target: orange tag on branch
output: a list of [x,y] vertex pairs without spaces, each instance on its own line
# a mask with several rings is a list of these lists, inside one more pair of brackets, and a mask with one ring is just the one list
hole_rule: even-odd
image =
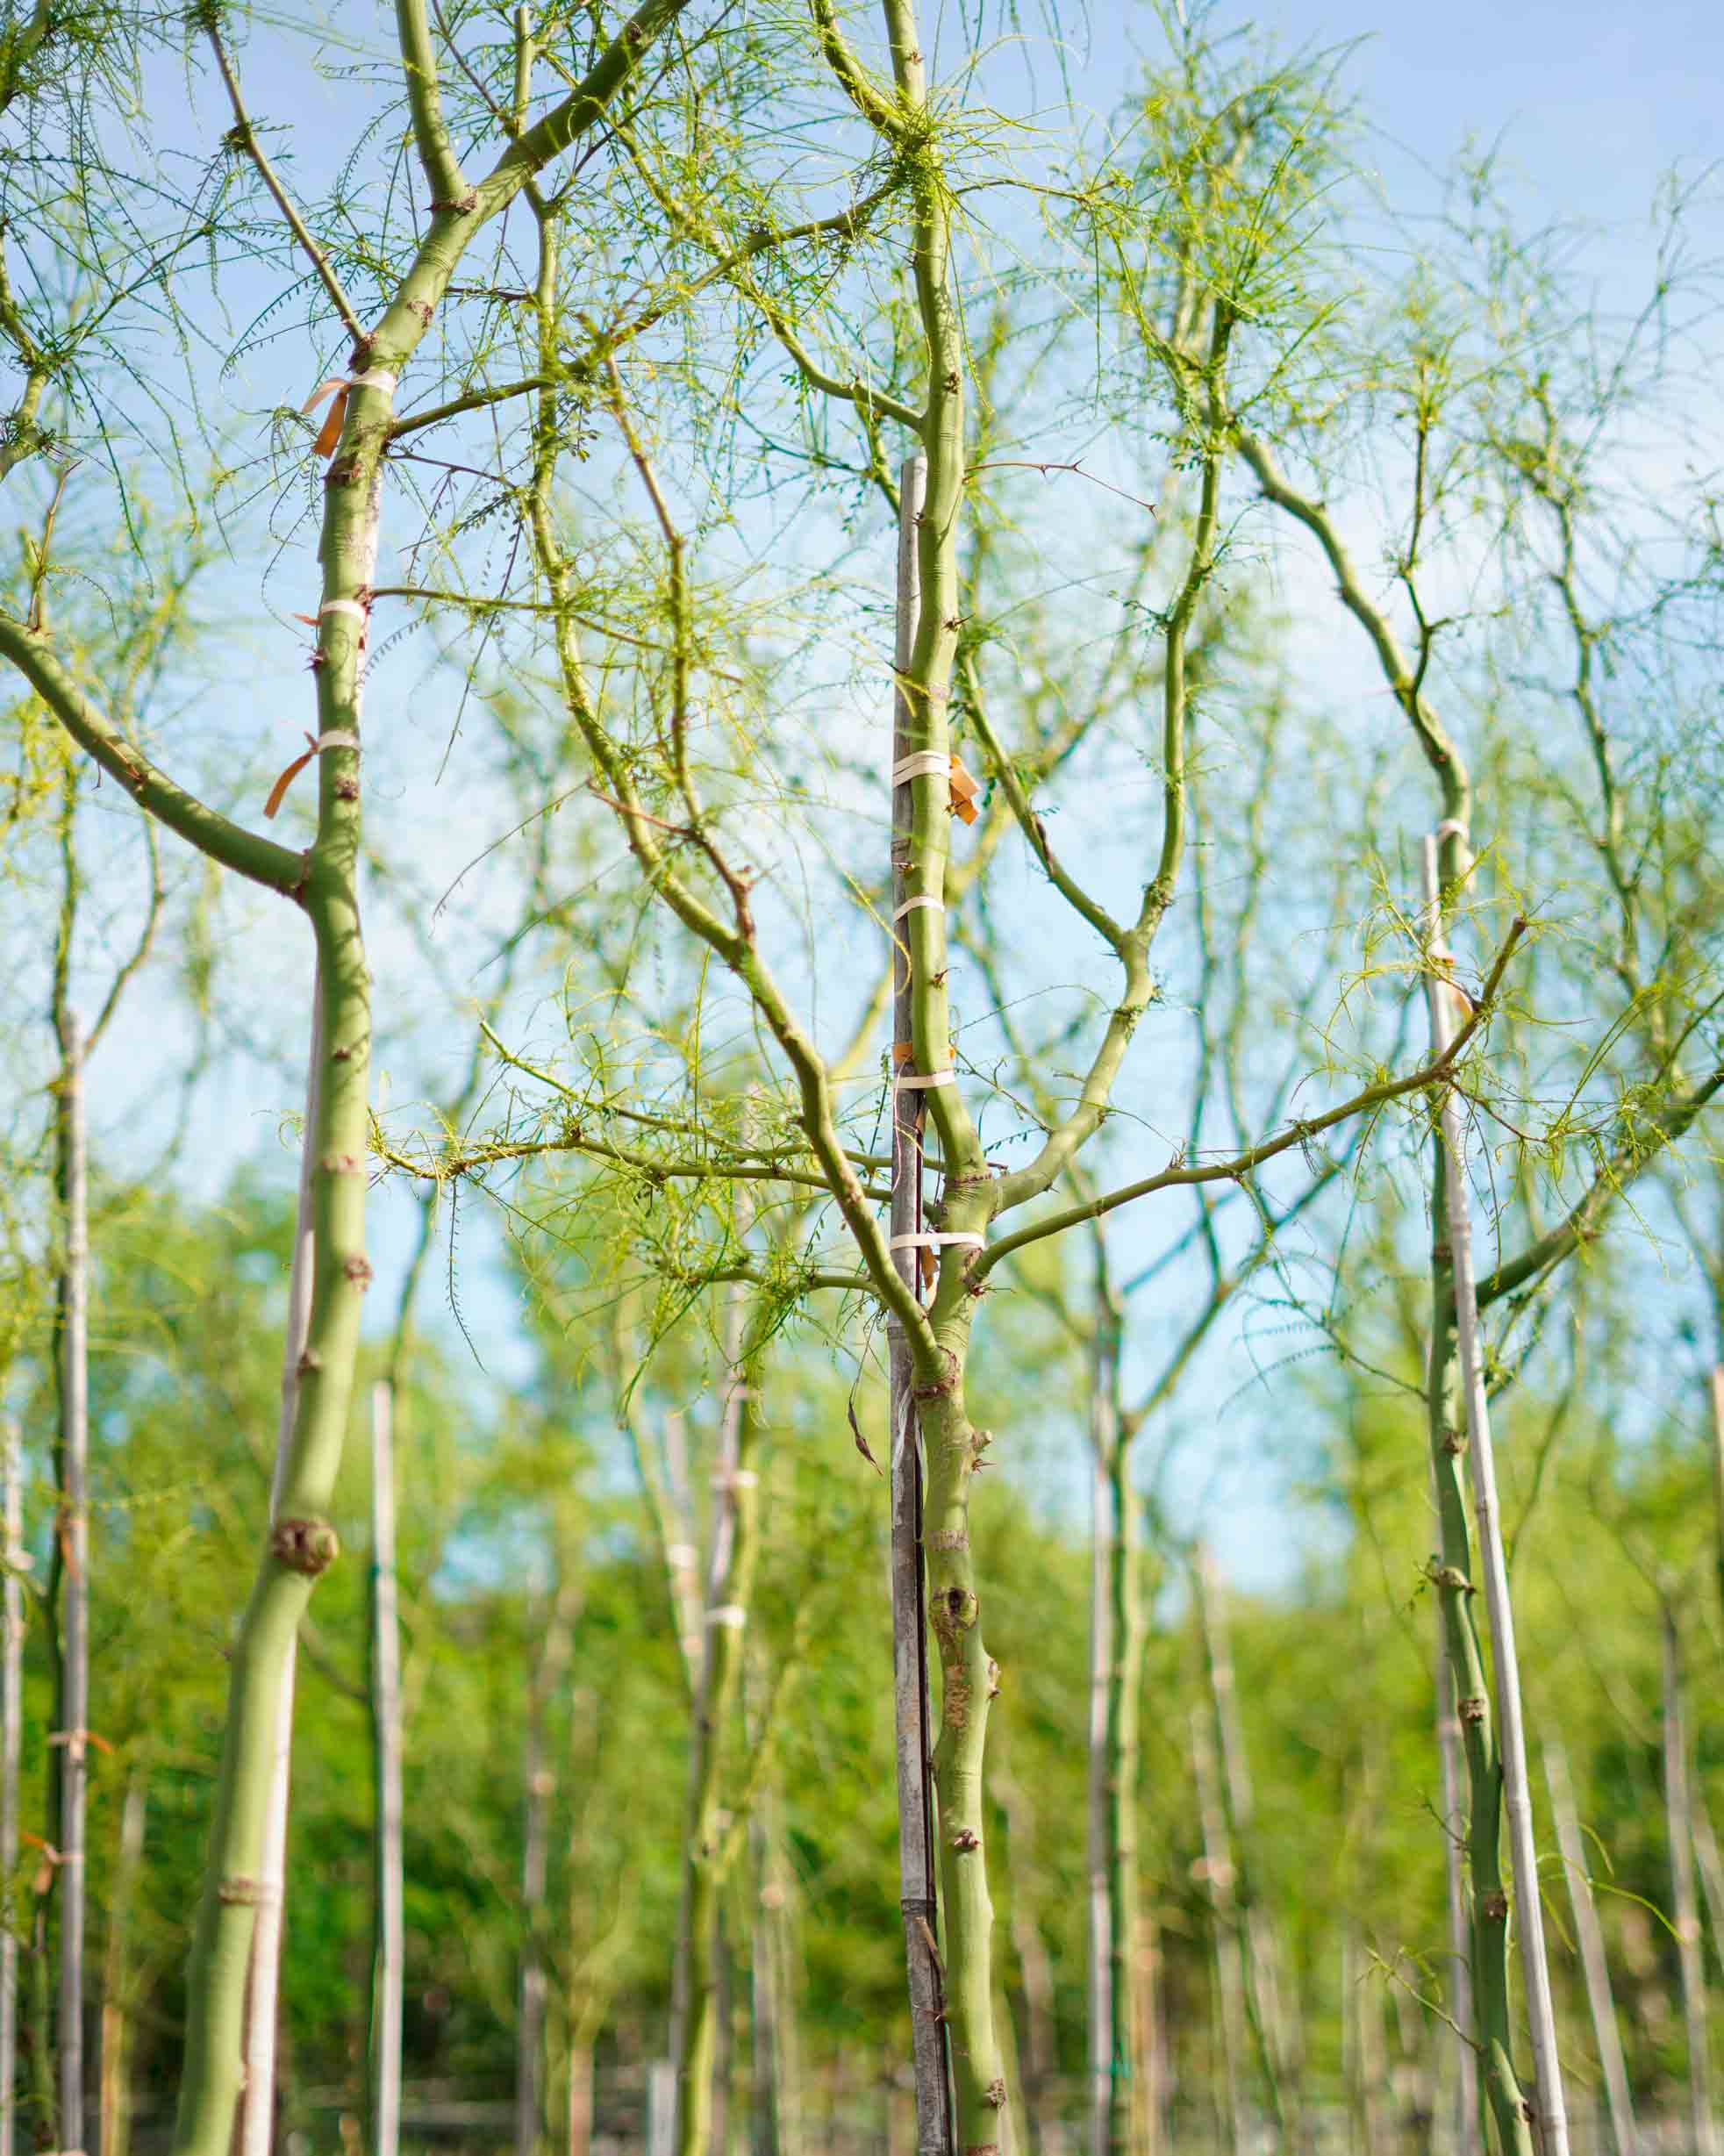
[[978,813],[976,803],[980,790],[978,783],[967,770],[960,756],[955,751],[950,758],[949,792],[948,807],[965,825],[972,825],[977,820]]
[[311,743],[307,751],[290,763],[278,777],[269,793],[264,809],[265,820],[274,820],[293,780],[316,756],[318,749],[310,734],[304,737]]
[[331,455],[339,441],[347,412],[349,386],[346,379],[336,378],[322,383],[301,409],[308,416],[326,396],[334,399],[313,446],[313,454],[320,458]]

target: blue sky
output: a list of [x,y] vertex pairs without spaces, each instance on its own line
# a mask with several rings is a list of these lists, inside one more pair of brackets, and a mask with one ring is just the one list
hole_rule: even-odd
[[[1724,9],[1706,4],[1606,5],[1602,0],[1449,0],[1442,6],[1387,6],[1379,0],[1287,0],[1255,11],[1255,19],[1288,47],[1323,48],[1358,41],[1345,74],[1380,134],[1385,170],[1399,163],[1395,147],[1440,166],[1469,138],[1485,143],[1500,137],[1548,211],[1608,226],[1640,218],[1661,173],[1676,160],[1700,163],[1724,156],[1724,119],[1717,89],[1724,75]],[[1104,80],[1133,39],[1152,26],[1148,9],[1099,1],[1094,14],[1092,73]],[[1218,10],[1217,22],[1246,19],[1247,10]]]
[[[1610,294],[1628,294],[1649,203],[1672,164],[1692,174],[1724,151],[1717,87],[1724,79],[1724,8],[1652,6],[1630,13],[1594,4],[1493,7],[1462,0],[1438,12],[1341,0],[1298,0],[1255,18],[1287,48],[1322,49],[1356,43],[1341,78],[1372,127],[1371,153],[1397,202],[1414,208],[1434,199],[1435,176],[1463,144],[1500,143],[1520,199],[1538,218],[1573,219],[1592,229],[1584,254]],[[262,27],[246,43],[244,70],[254,111],[261,120],[296,118],[304,167],[340,154],[366,97],[352,84],[317,86],[305,79],[298,39],[292,47]],[[290,1178],[289,1149],[275,1142],[279,1112],[297,1101],[298,1080],[241,1054],[223,1078],[199,1136],[212,1183],[222,1162],[262,1152]],[[1158,41],[1150,9],[1094,0],[1091,33],[1074,87],[1099,115],[1112,109],[1135,74],[1131,48]],[[1223,1554],[1246,1572],[1272,1573],[1277,1493],[1263,1490],[1256,1502],[1231,1503],[1234,1532]],[[240,400],[260,409],[304,395],[313,378],[297,349],[266,347],[245,370]],[[278,686],[280,709],[263,713],[292,753],[304,683],[292,636],[258,632],[268,656],[255,681]],[[471,1282],[463,1302],[493,1339],[492,1372],[509,1370],[510,1298]],[[403,1254],[411,1209],[393,1192],[376,1206],[376,1252],[385,1272]],[[437,801],[437,845],[448,852],[450,877],[476,849],[461,827],[463,802],[453,788]],[[201,155],[226,122],[204,81],[186,126],[188,153]],[[341,25],[376,48],[389,37],[389,11],[372,0]],[[135,1114],[135,1078],[116,1054],[110,1128]],[[152,96],[184,99],[184,74],[165,65],[153,74]],[[1701,218],[1701,251],[1724,253],[1716,211]],[[240,564],[248,616],[256,603],[256,564]],[[387,796],[390,813],[418,813],[427,796],[417,786],[411,812]],[[268,591],[277,606],[288,605],[284,574]],[[373,1322],[387,1322],[391,1296],[376,1296]],[[453,1067],[465,1061],[465,1035],[444,1059]],[[1242,10],[1221,8],[1215,22],[1246,21]],[[1026,22],[1036,20],[1037,0],[1021,0]],[[948,21],[955,25],[959,0],[945,0]]]

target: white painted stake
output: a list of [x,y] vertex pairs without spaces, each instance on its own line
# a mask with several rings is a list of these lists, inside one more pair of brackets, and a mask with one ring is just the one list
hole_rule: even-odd
[[[1465,1176],[1465,1135],[1456,1093],[1445,1089],[1441,1114],[1458,1353],[1466,1407],[1476,1526],[1492,1652],[1504,1802],[1516,1901],[1517,1929],[1535,2077],[1537,2137],[1543,2156],[1570,2156],[1569,2136],[1545,1945],[1513,1622],[1504,1549],[1484,1376],[1479,1343],[1469,1196]],[[1430,957],[1443,956],[1436,838],[1432,835],[1423,845],[1424,892]],[[1440,1055],[1451,1040],[1450,989],[1434,963],[1427,977],[1433,1052]]]

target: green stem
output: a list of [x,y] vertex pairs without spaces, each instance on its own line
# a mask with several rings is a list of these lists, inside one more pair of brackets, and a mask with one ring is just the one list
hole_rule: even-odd
[[[939,1801],[939,1845],[946,1952],[948,2022],[956,2107],[957,2147],[963,2156],[996,2156],[1006,2090],[994,2020],[991,1952],[993,1913],[987,1881],[983,1771],[990,1705],[998,1688],[998,1671],[985,1647],[969,1530],[969,1488],[987,1439],[972,1427],[962,1407],[961,1374],[971,1306],[962,1285],[953,1293],[943,1277],[933,1309],[946,1372],[931,1382],[919,1369],[917,1388],[928,1473],[924,1528],[928,1577],[928,1610],[941,1669],[941,1719],[932,1761]],[[954,1312],[941,1307],[953,1300],[963,1306]]]
[[1105,1750],[1105,1824],[1109,1923],[1110,2090],[1108,2148],[1117,2156],[1127,2156],[1141,2145],[1137,2036],[1141,2018],[1136,1947],[1140,1916],[1138,1825],[1140,1770],[1139,1682],[1144,1641],[1138,1511],[1130,1483],[1131,1437],[1119,1400],[1120,1314],[1111,1300],[1099,1314],[1097,1384],[1109,1394],[1111,1440],[1105,1458],[1108,1501],[1107,1585],[1109,1612]]

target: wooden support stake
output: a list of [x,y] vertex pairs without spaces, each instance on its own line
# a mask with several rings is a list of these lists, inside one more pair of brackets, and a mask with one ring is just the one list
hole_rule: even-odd
[[[950,2156],[953,2124],[947,2074],[942,1974],[937,1954],[937,1900],[924,1573],[921,1542],[922,1478],[910,1343],[895,1320],[889,1327],[892,1608],[895,1743],[899,1824],[900,1895],[910,1995],[919,2156]],[[907,671],[914,645],[919,597],[917,555],[918,527],[926,492],[926,461],[912,455],[901,471],[894,664],[899,680]],[[921,1233],[921,1092],[894,1087],[891,1093],[892,1142],[891,1234],[896,1237]],[[907,782],[891,788],[891,901],[894,916],[908,895],[912,797]],[[896,1044],[912,1038],[912,1000],[906,934],[893,920],[893,1075],[898,1068]],[[891,770],[912,750],[912,714],[902,687],[895,689]],[[919,1252],[909,1248],[894,1253],[901,1279],[917,1293]]]
[[1608,2102],[1611,2131],[1615,2156],[1640,2156],[1640,2140],[1633,2109],[1609,1975],[1604,1938],[1596,1911],[1564,1749],[1557,1737],[1547,1735],[1542,1746],[1546,1777],[1558,1844],[1564,1866],[1592,2023]]

